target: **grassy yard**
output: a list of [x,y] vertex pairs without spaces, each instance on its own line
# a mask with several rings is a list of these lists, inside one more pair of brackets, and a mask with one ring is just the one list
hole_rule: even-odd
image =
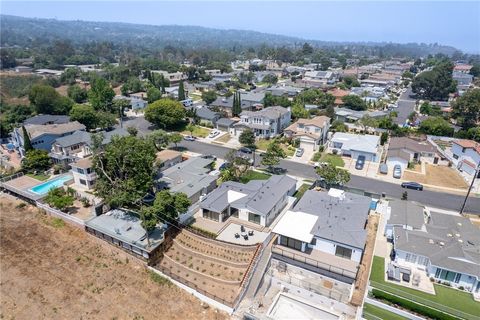
[[[429,305],[441,311],[443,306],[447,307],[442,310],[447,311],[451,308],[472,315],[480,315],[480,303],[475,301],[470,293],[464,292],[441,285],[437,284],[434,284],[436,295],[429,294],[421,291],[385,282],[384,277],[385,272],[384,263],[384,258],[374,256],[370,278],[373,287],[413,300],[418,303]],[[429,304],[429,300],[434,303]]]
[[376,320],[380,319],[391,320],[404,320],[408,318],[406,318],[393,313],[378,307],[367,303],[364,304],[363,313],[363,317],[368,320]]
[[[197,137],[201,137],[203,138],[207,137],[211,130],[207,128],[198,126],[193,126],[195,127],[193,131],[193,136]],[[189,131],[185,130],[180,132],[185,135],[189,135],[191,134]]]
[[332,154],[316,152],[312,158],[312,161],[319,162],[326,162],[330,163],[335,166],[340,167],[344,167],[345,164],[341,156]]
[[50,176],[48,175],[43,174],[39,174],[27,173],[26,175],[33,178],[41,181],[45,181],[48,180]]
[[295,198],[300,199],[303,195],[309,188],[312,185],[308,184],[305,183],[301,185],[299,189],[295,192],[294,197],[297,197]]
[[223,143],[227,143],[231,138],[230,134],[226,133],[228,134],[225,134],[218,138],[214,140],[214,142]]
[[249,182],[251,180],[265,180],[269,179],[271,175],[266,173],[250,170],[249,170],[240,178],[240,182],[245,183]]
[[[273,140],[259,139],[256,143],[257,149],[264,151],[266,151],[266,150],[268,146]],[[280,145],[285,152],[288,157],[290,157],[294,155],[296,148],[289,146],[285,144],[281,143]]]

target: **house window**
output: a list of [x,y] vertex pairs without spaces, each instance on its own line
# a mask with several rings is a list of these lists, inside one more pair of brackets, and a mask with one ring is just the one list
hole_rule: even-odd
[[318,242],[316,240],[318,239],[314,238],[313,238],[310,244],[313,246],[316,246],[316,242]]
[[337,245],[335,255],[340,257],[350,259],[352,254],[352,249],[351,249]]
[[455,280],[454,281],[455,283],[459,283],[461,278],[461,274],[460,273],[456,273]]
[[260,215],[255,214],[251,212],[249,212],[248,221],[253,222],[259,224],[260,224],[260,219],[261,219]]
[[428,260],[427,258],[422,256],[418,256],[418,259],[417,264],[427,266],[428,264]]
[[84,174],[85,173],[83,169],[79,168],[77,168],[77,172],[81,174]]
[[[454,281],[457,275],[457,273],[451,271],[440,269],[441,271],[438,277],[439,279],[451,282]],[[438,273],[437,271],[436,275]]]
[[415,263],[417,259],[417,256],[413,254],[407,253],[406,256],[405,260],[408,262],[413,263]]
[[298,240],[291,238],[283,236],[281,236],[280,244],[284,246],[288,247],[301,251],[302,247],[302,242]]
[[219,221],[219,213],[210,211],[208,210],[203,210],[203,217],[211,220],[218,221]]
[[460,157],[458,155],[454,154],[453,153],[453,157],[454,159],[458,159]]
[[80,184],[84,185],[88,185],[87,184],[86,180],[82,179],[79,179]]

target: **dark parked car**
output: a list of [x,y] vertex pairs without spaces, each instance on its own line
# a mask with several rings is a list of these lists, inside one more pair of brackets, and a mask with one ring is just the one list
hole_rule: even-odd
[[245,147],[241,147],[239,150],[240,152],[248,154],[252,154],[252,150],[249,148]]
[[404,182],[401,184],[402,188],[404,188],[413,189],[422,191],[423,189],[423,185],[419,183],[415,182]]
[[362,170],[364,166],[365,162],[365,156],[361,155],[359,156],[358,157],[355,165],[355,169],[360,170]]
[[217,159],[216,156],[212,155],[202,155],[201,158],[208,159],[216,160]]
[[230,167],[230,163],[228,162],[224,162],[221,166],[220,164],[219,170],[221,171],[226,169]]

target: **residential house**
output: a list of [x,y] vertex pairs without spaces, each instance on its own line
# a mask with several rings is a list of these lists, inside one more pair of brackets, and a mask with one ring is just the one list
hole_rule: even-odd
[[393,231],[394,227],[401,227],[410,230],[422,230],[425,223],[428,218],[429,213],[425,209],[424,207],[416,203],[411,201],[399,200],[392,200],[389,202],[389,206],[387,210],[387,221],[385,227],[385,235],[389,240],[393,240]]
[[31,73],[33,70],[33,68],[28,66],[16,66],[15,68],[15,72],[20,73]]
[[330,118],[325,116],[317,116],[311,119],[299,119],[284,130],[284,135],[289,138],[298,139],[300,143],[300,147],[308,150],[317,151],[320,146],[326,143],[330,126]]
[[[225,98],[227,97],[223,97],[219,96],[215,101],[210,104],[211,107],[218,108],[220,112],[225,112],[229,118],[232,116],[233,98],[234,97]],[[253,110],[257,108],[257,105],[248,101],[241,100],[241,109],[244,110]]]
[[209,126],[211,127],[215,126],[215,125],[217,121],[221,117],[221,113],[212,111],[207,107],[205,106],[195,107],[197,117],[200,119],[200,123],[203,125]]
[[156,160],[160,171],[163,171],[181,162],[182,162],[182,153],[177,151],[166,149],[161,151],[157,152],[156,156]]
[[215,189],[216,185],[217,175],[210,174],[212,170],[212,165],[215,160],[199,157],[193,157],[185,161],[181,162],[162,171],[159,170],[156,181],[157,190],[168,189],[172,192],[180,192],[185,193],[192,203],[197,202],[203,196]]
[[394,262],[404,268],[413,269],[421,272],[425,272],[427,276],[443,283],[447,283],[451,286],[467,290],[476,294],[480,292],[480,258],[479,254],[480,240],[480,229],[471,223],[469,219],[464,217],[442,213],[431,212],[421,229],[398,226],[393,227],[393,236]]
[[367,115],[372,118],[376,118],[377,119],[385,117],[389,115],[389,112],[380,110],[368,111],[359,111],[346,108],[341,108],[337,107],[336,109],[335,107],[335,120],[338,120],[343,122],[352,123],[357,121]]
[[269,226],[288,203],[288,197],[294,194],[296,187],[296,180],[285,175],[275,175],[266,180],[252,180],[245,184],[229,181],[223,183],[200,202],[203,217],[209,219],[220,222],[224,222],[231,216],[258,224],[262,226]]
[[138,93],[136,94],[131,94],[128,97],[119,95],[114,97],[114,100],[127,100],[129,103],[131,109],[134,110],[140,110],[145,108],[149,105],[147,101],[143,99],[144,95],[143,93]]
[[330,148],[337,150],[337,152],[343,156],[352,157],[350,158],[357,159],[361,155],[365,156],[365,161],[379,162],[381,158],[379,144],[380,146],[380,137],[375,135],[365,135],[353,134],[341,132],[336,132],[332,137],[330,143]]
[[456,72],[466,73],[466,74],[470,73],[470,69],[474,66],[467,64],[459,63],[455,65],[453,70]]
[[359,265],[362,259],[367,237],[366,225],[370,209],[371,198],[337,189],[331,188],[328,192],[308,190],[293,208],[285,213],[273,229],[274,233],[278,235],[276,245],[272,251],[274,257],[296,264],[328,276],[338,278],[349,283],[354,283]]
[[183,73],[181,72],[176,72],[170,73],[166,71],[160,70],[153,70],[150,72],[163,75],[165,79],[169,80],[171,84],[176,84],[183,80],[187,80],[188,77]]
[[93,163],[91,157],[87,158],[83,158],[71,164],[72,169],[71,169],[74,179],[74,184],[82,189],[89,190],[93,189],[97,178],[96,174],[93,168]]
[[458,139],[460,140],[453,140],[451,150],[452,154],[453,152],[454,163],[460,171],[466,172],[470,175],[474,175],[476,170],[480,165],[480,143],[476,142],[472,140]]
[[337,106],[342,106],[344,103],[342,99],[345,95],[346,96],[350,94],[350,91],[344,90],[337,88],[332,89],[334,90],[330,90],[326,93],[328,93],[334,96],[335,98],[334,104]]
[[65,115],[49,115],[39,114],[24,120],[23,125],[39,125],[60,124],[64,124],[70,122],[70,117]]
[[402,168],[402,171],[407,168],[409,162],[420,162],[420,161],[432,163],[436,163],[439,159],[436,155],[436,150],[434,146],[427,141],[419,141],[406,137],[393,137],[390,139],[386,162],[388,166],[392,167],[399,164]]
[[269,88],[268,87],[266,91],[271,93],[274,96],[283,96],[287,97],[292,98],[299,94],[302,90],[299,88],[291,86],[281,85],[277,85]]
[[149,260],[154,258],[157,252],[161,251],[166,236],[167,228],[167,224],[157,224],[154,229],[148,233],[142,226],[142,222],[141,217],[137,213],[123,209],[114,209],[106,213],[92,218],[85,222],[85,230],[89,233],[122,249],[142,260]]
[[298,82],[306,86],[315,87],[324,87],[328,85],[334,85],[338,80],[338,74],[332,71],[307,71],[304,75],[303,79],[297,79],[297,83]]
[[[87,128],[76,120],[72,122],[47,124],[23,124],[30,139],[33,148],[50,151],[54,142],[58,138],[72,134],[76,131],[83,131]],[[25,157],[24,142],[23,129],[21,128],[14,128],[12,135],[13,142],[15,146],[19,151],[21,156]]]
[[227,132],[233,135],[234,133],[234,126],[238,121],[237,119],[225,118],[221,118],[216,121],[216,128],[219,130]]
[[277,136],[282,133],[284,129],[288,126],[291,120],[291,114],[290,109],[279,106],[274,106],[272,107],[268,107],[259,111],[243,111],[240,115],[241,120],[234,125],[235,131],[234,135],[238,136],[247,128],[253,130],[256,136],[262,138],[272,138]]
[[452,72],[452,76],[453,80],[457,81],[457,86],[464,86],[468,87],[472,84],[473,80],[473,75],[470,74],[457,71]]

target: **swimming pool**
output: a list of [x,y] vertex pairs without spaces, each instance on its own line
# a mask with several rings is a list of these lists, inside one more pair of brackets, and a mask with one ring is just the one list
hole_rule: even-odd
[[66,175],[58,178],[53,179],[38,185],[29,189],[30,192],[41,195],[48,193],[49,190],[52,189],[60,187],[65,183],[63,182],[65,182],[70,180],[74,178],[70,175]]

